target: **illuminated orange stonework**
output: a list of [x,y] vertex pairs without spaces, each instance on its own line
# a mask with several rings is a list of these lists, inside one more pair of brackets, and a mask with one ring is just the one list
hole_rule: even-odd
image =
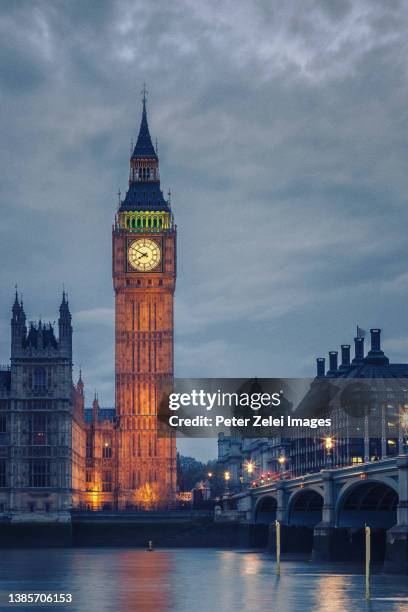
[[[115,294],[115,396],[117,420],[117,452],[115,504],[119,509],[141,504],[147,507],[167,506],[174,500],[176,485],[176,446],[174,436],[158,437],[157,408],[161,391],[173,383],[173,329],[174,325],[173,306],[176,277],[176,232],[169,203],[163,199],[158,176],[158,161],[148,131],[144,99],[142,121],[138,141],[132,155],[129,190],[120,205],[113,229],[113,283]],[[134,262],[139,255],[141,262],[149,262],[152,254],[159,259],[157,263],[136,267]],[[152,210],[157,211],[156,220],[167,216],[172,223],[151,222]],[[132,227],[128,220],[132,214],[141,219],[138,227]],[[160,249],[152,248],[151,241],[155,242]],[[153,492],[151,500],[147,499],[149,491]]]

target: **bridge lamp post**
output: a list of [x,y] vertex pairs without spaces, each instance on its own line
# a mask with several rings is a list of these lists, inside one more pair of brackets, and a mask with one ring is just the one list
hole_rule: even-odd
[[285,468],[286,458],[284,455],[280,455],[282,456],[279,456],[278,461],[280,468],[280,477],[281,481],[283,478],[284,470]]
[[244,464],[244,468],[248,475],[248,480],[249,480],[253,479],[251,478],[255,470],[255,464],[253,461],[249,460]]
[[227,495],[229,492],[229,488],[228,486],[231,475],[229,471],[225,471],[224,473],[225,489],[225,494]]
[[332,453],[334,445],[333,437],[331,436],[327,436],[324,440],[324,446],[326,454],[326,467],[330,469],[332,462]]
[[405,409],[402,413],[401,415],[400,422],[402,430],[403,438],[403,452],[404,454],[408,454],[408,440],[404,439],[408,436],[408,409]]

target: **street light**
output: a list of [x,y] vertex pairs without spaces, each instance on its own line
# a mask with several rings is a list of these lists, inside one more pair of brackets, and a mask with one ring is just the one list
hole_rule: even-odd
[[246,462],[245,466],[244,466],[246,471],[248,474],[249,475],[253,474],[253,473],[255,469],[255,463],[252,461],[250,460]]
[[225,494],[228,494],[229,491],[228,486],[229,481],[231,476],[229,471],[225,471],[224,473],[225,487]]
[[208,471],[207,477],[211,479],[213,475],[214,474],[210,471],[209,473]]
[[401,414],[400,421],[401,427],[403,434],[403,453],[404,453],[408,454],[408,440],[404,440],[408,435],[408,406],[404,406],[404,409]]
[[331,436],[326,436],[324,440],[324,445],[326,453],[326,467],[330,467],[331,466],[332,458],[332,452],[334,445],[333,437]]
[[282,479],[286,460],[286,458],[284,455],[280,455],[278,459],[278,460],[280,467],[280,479]]

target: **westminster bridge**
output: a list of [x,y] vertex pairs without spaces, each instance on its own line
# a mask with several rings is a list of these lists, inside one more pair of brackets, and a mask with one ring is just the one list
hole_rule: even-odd
[[316,560],[349,560],[363,556],[363,532],[365,524],[372,528],[374,560],[384,561],[384,568],[388,571],[408,573],[408,454],[379,461],[332,469],[324,469],[319,472],[264,484],[224,498],[224,517],[233,516],[249,523],[269,525],[269,546],[273,549],[275,521],[280,521],[283,532],[283,546],[290,550],[308,550]]

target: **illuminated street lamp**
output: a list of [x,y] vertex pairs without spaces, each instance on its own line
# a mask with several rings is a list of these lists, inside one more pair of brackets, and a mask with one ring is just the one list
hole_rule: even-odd
[[408,435],[408,407],[406,406],[405,405],[404,409],[401,414],[400,421],[402,431],[403,441],[403,453],[408,454],[408,439],[406,439]]
[[225,494],[228,494],[229,491],[228,484],[231,476],[229,471],[225,471],[224,473],[225,489]]
[[213,476],[213,472],[209,471],[207,475],[210,480]]
[[245,467],[244,465],[246,472],[249,474],[247,475],[251,475],[254,473],[255,469],[255,463],[252,461],[250,460],[246,462]]
[[326,436],[324,440],[324,445],[326,453],[326,466],[327,468],[331,467],[332,459],[332,453],[334,445],[334,441],[332,436]]
[[280,468],[280,479],[283,479],[283,475],[286,461],[286,457],[284,455],[280,455],[278,459],[278,461]]

